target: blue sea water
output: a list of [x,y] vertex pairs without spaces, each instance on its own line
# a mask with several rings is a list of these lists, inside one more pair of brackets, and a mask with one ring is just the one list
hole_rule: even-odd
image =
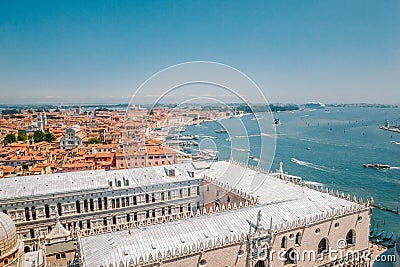
[[[333,107],[328,110],[321,109],[274,113],[272,117],[279,117],[281,124],[276,127],[276,152],[273,135],[275,126],[269,125],[270,120],[263,121],[260,126],[254,115],[243,116],[239,119],[229,119],[224,121],[206,122],[199,126],[190,126],[185,134],[199,134],[200,149],[209,148],[219,151],[218,158],[222,160],[233,159],[273,170],[277,169],[281,160],[284,164],[284,171],[294,175],[301,176],[304,180],[316,182],[333,189],[361,197],[365,199],[373,197],[375,204],[395,210],[400,207],[400,144],[400,134],[378,129],[387,120],[393,121],[400,119],[400,109],[388,108],[353,108]],[[374,209],[372,217],[371,226],[376,229],[392,232],[397,236],[400,232],[400,216],[392,213]],[[369,169],[362,166],[367,163],[374,163],[388,164],[395,168],[385,169]],[[261,118],[271,118],[271,114],[261,113],[255,116]],[[215,133],[222,127],[228,129],[228,133]],[[249,155],[254,155],[254,159],[249,159]],[[275,153],[275,157],[270,156]]]

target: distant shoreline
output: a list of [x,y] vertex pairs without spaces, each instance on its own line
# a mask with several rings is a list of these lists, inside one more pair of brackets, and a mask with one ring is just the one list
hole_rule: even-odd
[[[117,108],[119,109],[124,108],[128,108],[129,104],[125,103],[121,104],[101,103],[88,103],[84,104],[76,103],[69,103],[67,104],[0,104],[0,109],[55,109],[59,108],[66,109],[79,107],[86,108]],[[331,104],[327,103],[329,104],[325,104],[325,108],[334,107],[345,107],[378,108],[400,108],[400,104],[377,104],[361,103],[339,104]],[[181,107],[179,108],[207,108],[211,109],[226,108],[226,105],[232,107],[236,107],[240,110],[244,110],[249,108],[249,106],[242,103],[228,103],[224,106],[213,104],[202,103],[200,104],[193,104],[189,106]],[[296,110],[304,108],[306,104],[280,103],[272,103],[268,105],[272,111],[289,111]],[[250,104],[252,109],[256,112],[261,111],[266,108],[265,104],[253,103],[255,104]],[[156,108],[176,108],[179,104],[163,104],[161,105],[157,105]],[[142,107],[149,109],[154,108],[154,106],[150,104],[141,104]]]

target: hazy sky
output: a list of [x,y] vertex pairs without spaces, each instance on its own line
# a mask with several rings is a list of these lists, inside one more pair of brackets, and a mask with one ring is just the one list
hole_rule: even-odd
[[178,63],[195,60],[215,61],[233,66],[248,75],[259,85],[270,102],[287,102],[300,103],[314,100],[332,103],[367,102],[374,103],[400,103],[400,1],[336,1],[150,1],[0,1],[0,103],[126,102],[140,84],[153,74],[164,68]]

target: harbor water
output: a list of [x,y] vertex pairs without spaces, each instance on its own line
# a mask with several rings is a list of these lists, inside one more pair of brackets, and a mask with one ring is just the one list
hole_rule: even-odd
[[[305,180],[312,182],[365,199],[373,197],[375,204],[392,210],[400,209],[400,133],[386,131],[378,128],[387,120],[391,121],[400,119],[400,109],[388,108],[354,108],[330,107],[325,109],[305,110],[275,113],[263,113],[218,121],[205,122],[200,126],[189,126],[184,134],[199,135],[199,147],[193,148],[194,154],[196,149],[212,149],[218,151],[218,159],[223,160],[232,159],[276,171],[281,160],[284,164],[284,171],[290,174],[300,176]],[[370,226],[376,231],[393,232],[395,237],[400,234],[400,215],[374,208]],[[364,168],[362,164],[388,164],[392,168],[382,169]],[[274,118],[279,118],[280,125],[268,125]],[[272,120],[258,124],[259,118],[272,118]],[[274,146],[273,129],[276,129],[276,152]],[[226,128],[228,133],[218,131],[222,128]]]

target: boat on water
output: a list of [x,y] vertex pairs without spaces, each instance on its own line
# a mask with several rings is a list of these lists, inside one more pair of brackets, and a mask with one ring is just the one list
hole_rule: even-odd
[[383,235],[383,231],[380,231],[380,232],[376,234],[370,235],[370,239],[377,238],[381,237]]
[[388,241],[392,239],[393,237],[393,233],[387,233],[386,236],[385,235],[382,239],[382,241]]
[[311,148],[309,147],[307,147],[306,150],[311,150]]
[[222,128],[218,130],[215,130],[215,133],[227,133],[227,130],[226,130]]
[[382,164],[364,164],[364,166],[363,164],[364,168],[373,168],[382,169],[386,169],[391,167],[390,165]]
[[210,149],[206,149],[204,150],[200,150],[199,153],[192,155],[192,159],[195,160],[218,160],[217,152],[218,154],[219,152],[220,151],[215,151]]
[[174,140],[192,140],[197,138],[195,136],[187,135],[178,135],[178,136],[171,138]]
[[249,154],[249,159],[254,159],[254,156],[250,155]]
[[305,108],[314,108],[312,109],[321,108],[325,108],[325,104],[320,102],[310,102],[305,104]]
[[192,141],[188,143],[192,146],[199,146],[199,143],[195,141]]

